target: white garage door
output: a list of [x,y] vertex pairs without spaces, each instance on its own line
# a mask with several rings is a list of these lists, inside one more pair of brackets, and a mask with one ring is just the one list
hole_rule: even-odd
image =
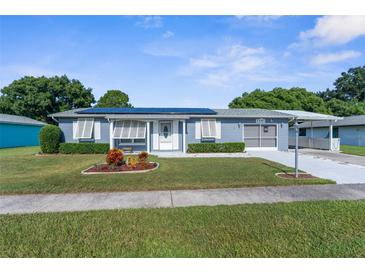
[[275,125],[267,125],[263,124],[261,125],[244,125],[244,141],[246,145],[246,147],[253,148],[257,147],[258,148],[276,148],[277,146],[277,126]]

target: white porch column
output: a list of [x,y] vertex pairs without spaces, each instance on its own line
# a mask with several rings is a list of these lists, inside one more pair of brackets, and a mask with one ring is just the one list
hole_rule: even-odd
[[146,130],[147,131],[146,134],[147,135],[146,137],[147,143],[146,141],[147,147],[147,152],[150,153],[150,121],[147,121]]
[[298,168],[299,160],[299,155],[298,157],[299,151],[298,152],[299,142],[299,126],[297,120],[295,120],[294,129],[295,127],[295,177],[298,178],[298,174],[299,166]]
[[332,143],[333,141],[333,125],[331,120],[329,128],[329,148],[331,152],[333,149]]
[[110,149],[113,149],[114,147],[114,140],[112,134],[113,136],[113,132],[114,122],[112,119],[109,123],[109,129],[110,141],[109,139],[110,143]]
[[182,137],[183,153],[186,153],[186,120],[183,120],[183,130],[182,135],[183,133]]

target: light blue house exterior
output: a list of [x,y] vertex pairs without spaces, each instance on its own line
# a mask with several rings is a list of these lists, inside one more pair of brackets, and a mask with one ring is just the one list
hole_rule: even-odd
[[[336,121],[332,123],[332,132],[333,138],[339,138],[341,146],[342,145],[361,146],[365,146],[365,115],[359,115],[353,116],[345,117],[341,120]],[[306,122],[299,125],[300,131],[300,135],[315,138],[329,138],[329,133],[330,123],[327,121],[316,121],[311,123],[310,122]],[[291,128],[290,135],[292,135],[294,131]]]
[[293,118],[289,115],[275,111],[260,109],[217,109],[195,108],[90,108],[88,109],[78,109],[49,115],[57,122],[62,131],[63,142],[70,143],[92,142],[99,143],[108,143],[110,147],[127,148],[133,148],[133,151],[164,152],[186,152],[189,144],[195,143],[214,142],[218,143],[231,142],[246,142],[246,149],[279,150],[284,151],[288,149],[288,122]]
[[0,148],[5,148],[27,146],[35,146],[39,145],[39,134],[40,130],[45,124],[41,122],[22,116],[11,115],[5,114],[0,114]]

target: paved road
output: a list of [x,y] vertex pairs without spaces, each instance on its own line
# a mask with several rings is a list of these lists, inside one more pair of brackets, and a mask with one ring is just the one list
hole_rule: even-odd
[[316,185],[294,186],[260,187],[221,189],[191,190],[161,191],[129,192],[93,193],[58,194],[14,195],[8,195],[0,196],[0,214],[14,214],[44,212],[83,211],[106,209],[149,208],[183,207],[192,206],[202,206],[225,205],[256,203],[269,203],[298,201],[321,200],[352,200],[365,199],[365,184],[358,184],[354,185]]
[[[317,155],[306,154],[300,153],[299,158],[299,168],[304,171],[318,177],[334,180],[339,184],[354,184],[365,183],[365,166],[362,165],[346,163],[345,159],[349,159],[349,155],[338,154],[337,156],[332,155],[333,158],[325,157],[325,154]],[[264,158],[273,161],[278,162],[287,166],[294,167],[294,151],[250,151],[247,156],[252,156]]]

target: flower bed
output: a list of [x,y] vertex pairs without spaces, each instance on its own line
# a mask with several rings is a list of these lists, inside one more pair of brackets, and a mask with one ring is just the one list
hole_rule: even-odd
[[148,172],[154,170],[158,168],[158,163],[150,162],[142,166],[139,162],[134,166],[136,167],[132,167],[126,164],[119,165],[115,166],[106,164],[98,164],[91,167],[83,171],[82,170],[82,174],[114,174],[119,173],[117,174],[130,173],[141,173]]

